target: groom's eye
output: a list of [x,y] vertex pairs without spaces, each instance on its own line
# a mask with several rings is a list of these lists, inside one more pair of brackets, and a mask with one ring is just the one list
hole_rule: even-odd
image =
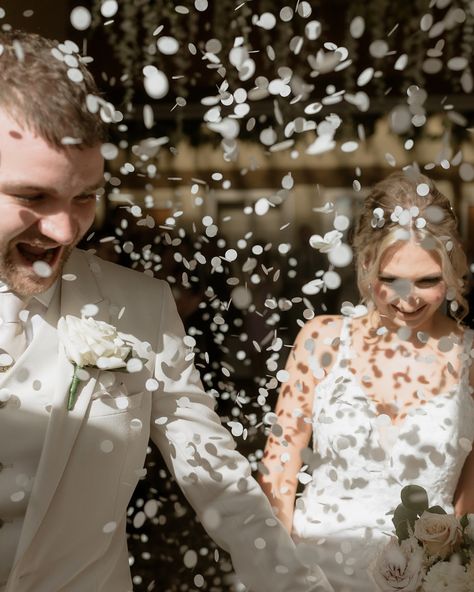
[[21,201],[29,203],[37,202],[41,200],[44,196],[43,194],[27,195],[23,195],[17,194],[19,195],[14,195],[15,198]]

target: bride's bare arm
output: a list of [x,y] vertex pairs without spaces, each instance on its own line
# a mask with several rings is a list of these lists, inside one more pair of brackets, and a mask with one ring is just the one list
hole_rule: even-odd
[[281,521],[289,532],[291,532],[296,492],[298,483],[298,473],[302,465],[301,453],[309,444],[312,432],[312,412],[314,389],[322,374],[315,372],[322,350],[321,345],[327,333],[333,334],[332,330],[327,331],[328,324],[334,324],[331,317],[325,316],[316,318],[305,324],[296,339],[287,361],[288,381],[282,385],[275,410],[278,420],[273,427],[265,448],[260,479],[260,483]]
[[471,451],[467,458],[462,471],[460,479],[457,486],[454,502],[455,511],[456,515],[460,516],[466,513],[474,513],[474,450]]
[[[466,513],[474,513],[474,449],[472,449],[465,462],[456,490],[454,498],[454,506],[456,515],[460,516]],[[474,364],[471,362],[470,375],[470,383],[473,388],[474,386]]]

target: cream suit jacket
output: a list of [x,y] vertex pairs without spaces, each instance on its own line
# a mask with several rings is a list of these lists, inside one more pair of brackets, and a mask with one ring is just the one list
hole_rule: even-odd
[[[215,400],[203,390],[189,350],[182,344],[183,330],[167,283],[106,262],[77,250],[70,257],[40,332],[13,368],[2,377],[0,385],[18,393],[31,387],[37,368],[48,369],[52,383],[52,403],[46,437],[13,568],[6,586],[6,592],[128,592],[132,590],[126,542],[125,519],[127,505],[143,469],[149,436],[157,444],[167,464],[207,530],[217,543],[230,552],[238,577],[255,592],[319,592],[331,590],[319,568],[307,569],[298,559],[293,544],[279,522],[274,519],[268,502],[251,476],[247,461],[235,451],[235,444],[213,410]],[[66,411],[67,394],[74,369],[56,335],[58,318],[67,314],[79,316],[85,304],[95,304],[99,310],[94,319],[110,323],[120,331],[150,344],[154,355],[139,373],[107,372],[89,368],[89,379],[82,381],[74,411]],[[145,389],[145,382],[154,377],[159,387],[151,393]],[[101,444],[106,440],[112,442],[113,451],[105,453]],[[128,408],[117,405],[117,397],[128,397]]]

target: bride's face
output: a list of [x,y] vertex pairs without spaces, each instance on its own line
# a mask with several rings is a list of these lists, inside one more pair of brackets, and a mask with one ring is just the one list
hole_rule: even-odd
[[440,257],[435,251],[427,250],[414,240],[398,243],[388,248],[382,256],[378,274],[373,289],[373,297],[375,305],[380,315],[400,327],[407,326],[413,329],[429,328],[434,314],[444,302],[447,288],[443,277]]

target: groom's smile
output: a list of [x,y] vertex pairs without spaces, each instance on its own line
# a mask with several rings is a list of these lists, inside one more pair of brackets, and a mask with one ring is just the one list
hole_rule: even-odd
[[0,110],[0,279],[19,295],[26,296],[42,292],[49,288],[58,277],[66,260],[75,246],[91,226],[95,213],[96,192],[103,183],[103,160],[99,146],[78,148],[74,146],[55,147],[24,125],[16,121],[5,110]]

